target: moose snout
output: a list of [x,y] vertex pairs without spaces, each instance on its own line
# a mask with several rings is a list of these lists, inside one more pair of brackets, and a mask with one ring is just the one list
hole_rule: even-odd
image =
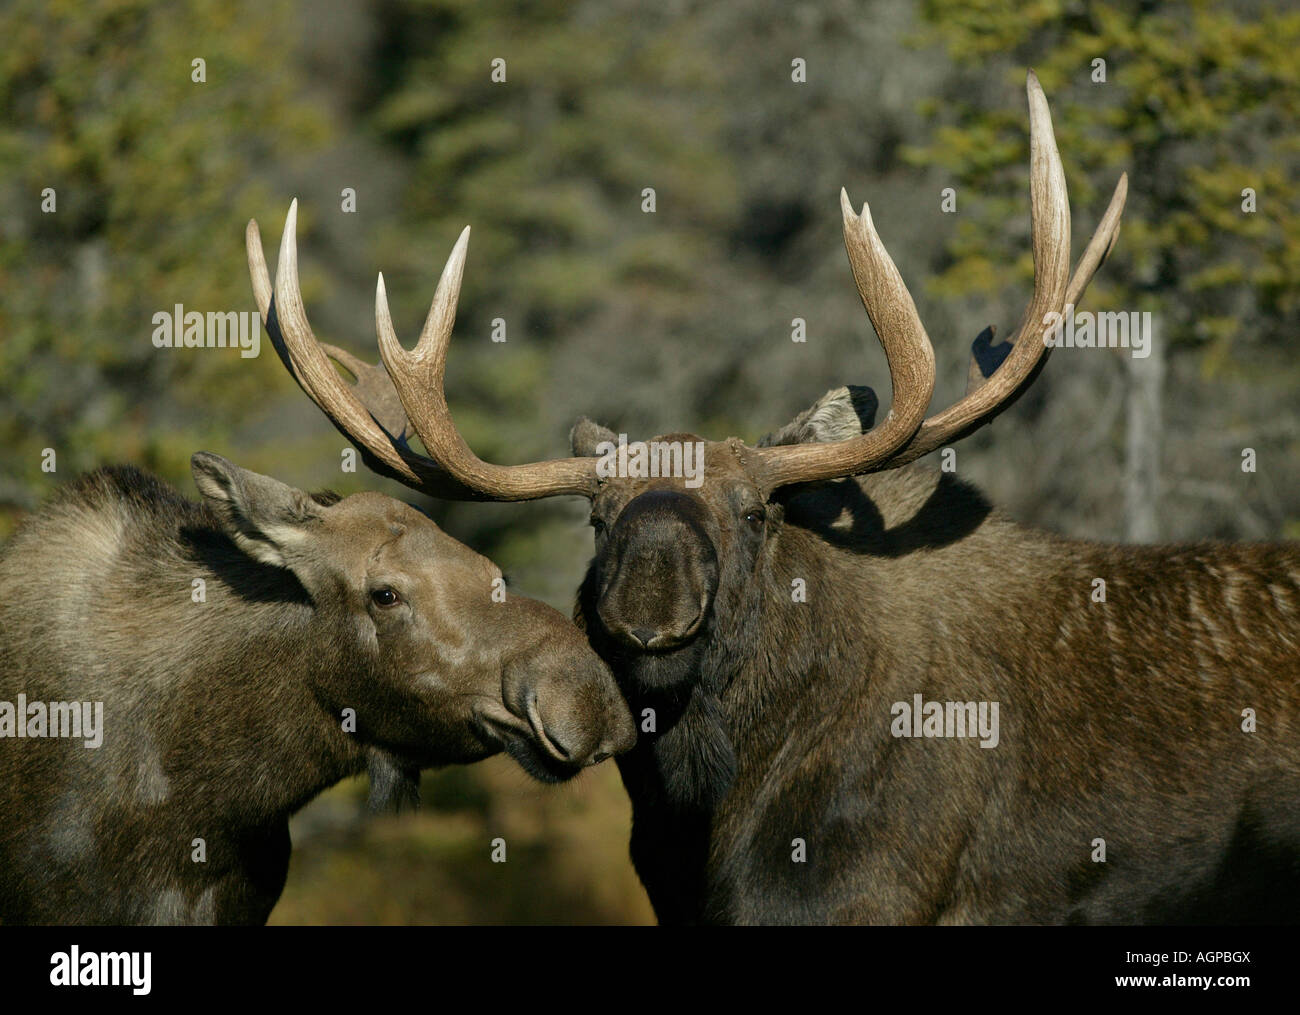
[[527,740],[545,769],[539,774],[514,751],[510,752],[538,776],[562,778],[630,749],[635,744],[636,732],[632,717],[610,671],[588,645],[576,628],[545,640],[527,652],[507,662],[503,670],[503,702],[511,714],[520,721],[519,732],[528,729]]
[[693,639],[701,629],[718,581],[717,556],[698,500],[676,491],[654,490],[637,496],[622,512],[600,555],[596,615],[605,631],[634,651],[668,651]]
[[629,714],[625,724],[616,720],[612,727],[605,723],[587,721],[588,710],[564,701],[553,691],[544,698],[536,691],[531,689],[526,692],[525,714],[538,747],[560,764],[581,767],[597,764],[631,747],[635,737]]
[[596,612],[602,627],[616,639],[635,651],[666,651],[690,641],[699,632],[709,607],[713,577],[703,569],[681,568],[682,580],[665,582],[649,560],[633,558],[619,562],[622,566],[612,580],[607,582],[597,601]]

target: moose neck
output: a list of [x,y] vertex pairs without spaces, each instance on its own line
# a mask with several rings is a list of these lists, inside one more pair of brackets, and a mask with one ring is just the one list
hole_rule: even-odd
[[191,549],[177,579],[187,586],[196,572],[187,569],[196,563],[206,585],[206,603],[181,605],[173,618],[182,650],[164,663],[166,707],[185,715],[184,724],[170,723],[175,743],[158,746],[166,756],[183,757],[187,778],[193,776],[186,804],[197,814],[220,814],[238,824],[253,825],[286,817],[328,786],[363,769],[366,754],[317,694],[322,678],[357,662],[332,657],[326,647],[331,643],[323,618],[291,572],[249,561],[219,534],[204,530],[185,534]]
[[[632,857],[662,923],[697,922],[719,918],[708,884],[710,842],[719,817],[737,784],[758,785],[770,759],[783,747],[789,729],[812,698],[827,694],[827,683],[862,669],[863,658],[848,659],[848,651],[868,651],[856,629],[852,638],[835,628],[832,604],[855,584],[834,559],[837,551],[813,534],[792,529],[782,537],[798,545],[762,562],[759,572],[722,588],[709,625],[683,661],[686,679],[670,689],[649,690],[637,678],[635,661],[622,657],[597,634],[594,640],[615,671],[639,723],[653,713],[655,733],[641,737],[635,749],[617,760],[634,809]],[[794,577],[805,578],[808,602],[792,602],[791,583]]]

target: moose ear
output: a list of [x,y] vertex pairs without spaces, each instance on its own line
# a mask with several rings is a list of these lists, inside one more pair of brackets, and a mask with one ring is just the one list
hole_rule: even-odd
[[570,431],[570,441],[572,454],[577,457],[598,457],[597,446],[603,442],[617,443],[618,437],[614,432],[598,424],[582,415]]
[[294,551],[310,538],[307,525],[321,515],[323,508],[307,494],[271,478],[241,468],[214,453],[198,452],[191,457],[192,474],[197,488],[221,519],[227,532],[237,545],[251,557],[268,564],[288,568]]
[[876,393],[868,386],[848,385],[830,391],[781,429],[762,438],[759,442],[760,447],[813,443],[828,443],[846,440],[867,432],[873,427],[879,403]]

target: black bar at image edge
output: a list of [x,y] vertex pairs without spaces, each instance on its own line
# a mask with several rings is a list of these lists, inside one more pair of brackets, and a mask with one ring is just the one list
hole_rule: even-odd
[[295,1000],[377,1000],[396,984],[428,992],[429,1003],[438,1004],[440,982],[453,978],[484,999],[513,1006],[530,995],[572,993],[576,1001],[687,989],[687,984],[759,996],[783,984],[806,992],[817,984],[848,986],[864,1003],[873,996],[960,1000],[1161,998],[1177,1005],[1200,999],[1231,1005],[1294,994],[1294,932],[1281,928],[755,928],[751,929],[406,927],[398,928],[0,928],[0,978],[7,998],[70,999],[77,1004],[236,1000],[282,994]]

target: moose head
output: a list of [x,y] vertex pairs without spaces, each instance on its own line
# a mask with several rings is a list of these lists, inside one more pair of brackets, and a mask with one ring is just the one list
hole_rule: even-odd
[[392,754],[410,768],[474,761],[504,748],[537,779],[556,782],[631,746],[631,721],[604,667],[587,648],[580,633],[551,607],[526,597],[504,595],[504,579],[498,566],[446,534],[421,511],[387,496],[365,492],[340,499],[332,495],[312,496],[271,478],[239,468],[216,454],[201,452],[193,456],[194,481],[234,543],[250,560],[225,565],[250,570],[264,564],[293,574],[310,604],[309,637],[325,656],[312,666],[315,697],[334,716],[351,706],[356,712],[359,739]]

